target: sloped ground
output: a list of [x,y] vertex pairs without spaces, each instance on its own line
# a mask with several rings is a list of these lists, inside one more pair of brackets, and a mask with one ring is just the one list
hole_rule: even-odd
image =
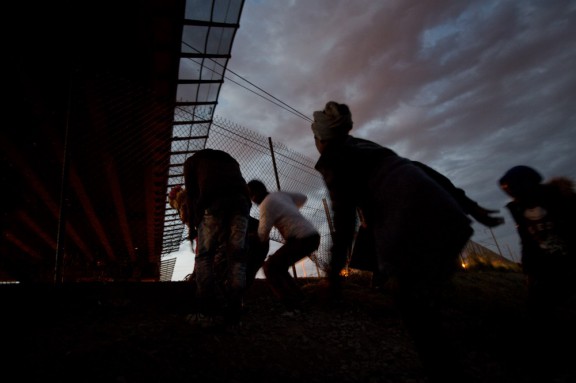
[[[0,372],[16,381],[87,382],[286,382],[361,382],[426,383],[422,369],[409,337],[392,306],[388,294],[370,290],[368,278],[356,275],[346,281],[343,305],[332,307],[323,300],[323,283],[315,279],[298,279],[307,297],[302,313],[285,317],[283,309],[271,295],[264,280],[257,280],[246,298],[246,311],[242,327],[233,331],[208,331],[193,327],[185,319],[191,308],[191,288],[186,282],[133,285],[82,285],[57,288],[46,286],[0,286],[2,301],[2,346],[6,355],[0,359],[5,366]],[[559,382],[576,382],[573,345],[576,340],[574,303],[555,315],[563,335],[550,341],[555,347],[537,355],[554,356],[555,364],[542,369],[534,369],[532,339],[526,336],[525,293],[522,275],[514,272],[490,271],[468,271],[459,273],[447,295],[444,310],[445,322],[462,363],[470,376],[468,382]],[[535,371],[544,371],[544,377],[535,375]],[[563,345],[568,345],[572,348],[561,352]]]

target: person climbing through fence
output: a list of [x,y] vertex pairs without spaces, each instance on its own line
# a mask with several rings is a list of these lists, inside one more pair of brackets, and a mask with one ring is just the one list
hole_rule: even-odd
[[297,283],[289,273],[289,267],[304,258],[311,255],[318,249],[320,242],[320,234],[311,222],[303,216],[300,209],[308,199],[303,193],[283,191],[269,192],[262,181],[254,179],[248,182],[251,200],[259,206],[260,220],[258,231],[260,241],[267,244],[270,239],[270,232],[274,226],[285,240],[282,246],[263,263],[263,271],[267,281],[276,297],[282,302],[289,312],[299,310],[303,295]]

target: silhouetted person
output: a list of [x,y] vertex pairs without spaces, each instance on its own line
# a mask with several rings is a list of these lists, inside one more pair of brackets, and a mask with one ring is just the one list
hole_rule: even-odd
[[304,217],[299,210],[307,200],[306,196],[300,193],[283,191],[268,192],[266,187],[260,180],[251,180],[248,184],[251,200],[259,206],[260,220],[258,231],[260,242],[268,243],[271,230],[274,226],[284,239],[283,245],[264,262],[263,269],[267,281],[276,297],[285,305],[288,310],[294,310],[299,308],[300,302],[303,297],[299,287],[296,282],[289,273],[290,266],[316,251],[320,243],[320,236],[313,224]]
[[[259,241],[258,234],[258,230],[259,220],[250,216],[249,219],[247,233],[247,242],[246,246],[247,254],[247,265],[246,288],[251,286],[269,251],[269,243],[263,243]],[[186,190],[179,185],[172,188],[168,196],[169,205],[177,211],[182,222],[189,228],[188,211]],[[224,275],[218,277],[218,280],[225,281],[226,277],[225,273],[227,269],[225,259],[217,269],[223,270]],[[196,283],[195,274],[191,273],[187,280]],[[188,238],[192,241],[197,238]],[[196,233],[195,228],[192,233]]]
[[[320,157],[315,167],[322,175],[329,191],[332,205],[334,231],[328,280],[334,295],[338,297],[341,280],[340,273],[345,264],[353,239],[356,223],[356,208],[362,209],[367,227],[374,237],[379,271],[385,273],[397,307],[414,340],[423,364],[432,382],[460,381],[457,358],[453,353],[443,329],[437,303],[441,290],[450,280],[457,268],[460,252],[473,234],[468,214],[494,225],[501,223],[503,219],[489,216],[493,212],[483,208],[468,198],[445,177],[423,164],[401,157],[393,151],[374,142],[349,135],[352,125],[351,113],[347,105],[330,101],[324,109],[313,113],[312,130]],[[465,208],[462,200],[469,204]]]
[[[251,203],[247,186],[238,162],[226,152],[212,149],[205,149],[197,152],[184,162],[184,173],[191,238],[197,237],[197,247],[194,269],[196,280],[199,314],[196,318],[198,323],[202,325],[213,321],[215,317],[224,316],[225,322],[234,324],[240,321],[243,294],[246,288],[247,261],[246,256],[246,241]],[[220,301],[217,291],[219,273],[214,269],[224,263],[226,268],[225,277],[226,288],[223,294],[223,301]]]
[[507,171],[499,181],[500,188],[514,199],[506,205],[515,222],[521,242],[521,260],[523,271],[527,277],[529,292],[530,304],[534,310],[547,310],[557,302],[574,293],[574,272],[576,264],[576,196],[572,181],[565,177],[553,178],[545,184],[541,175],[535,170],[527,166],[515,166]]
[[[564,316],[561,311],[576,293],[576,195],[573,182],[565,177],[557,177],[545,182],[539,172],[528,166],[521,165],[510,168],[500,179],[499,184],[502,190],[512,198],[507,207],[516,224],[521,243],[521,261],[528,288],[528,299],[529,327],[525,335],[529,342],[527,363],[537,381],[544,378],[549,379],[558,371],[565,354],[564,350],[573,347],[574,335],[574,324],[563,323]],[[571,357],[566,363],[574,363]],[[563,348],[560,342],[565,342]]]

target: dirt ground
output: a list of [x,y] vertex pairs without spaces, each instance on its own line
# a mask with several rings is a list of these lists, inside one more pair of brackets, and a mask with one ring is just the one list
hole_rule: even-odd
[[[302,311],[295,315],[284,315],[283,307],[272,296],[264,280],[256,280],[245,300],[246,310],[241,327],[233,331],[203,330],[191,326],[186,319],[191,307],[191,288],[187,282],[169,282],[137,284],[84,284],[60,287],[44,286],[0,286],[2,304],[2,376],[13,376],[12,381],[41,382],[224,382],[355,382],[426,383],[423,371],[410,339],[392,305],[388,293],[371,290],[367,277],[358,275],[346,279],[343,304],[333,307],[323,299],[324,285],[318,279],[298,279],[307,298]],[[514,272],[484,271],[460,272],[447,294],[443,311],[445,322],[462,363],[470,377],[467,381],[473,383],[576,382],[573,345],[576,340],[574,325],[576,316],[573,304],[557,314],[559,327],[566,330],[545,354],[554,356],[554,364],[547,369],[544,378],[535,376],[529,353],[534,350],[526,333],[525,290],[522,275]],[[570,345],[572,349],[560,352],[563,345]]]

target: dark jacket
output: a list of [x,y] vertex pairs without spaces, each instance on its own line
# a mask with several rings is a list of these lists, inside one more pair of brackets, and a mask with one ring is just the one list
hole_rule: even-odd
[[[343,140],[332,143],[324,150],[315,167],[322,174],[330,194],[332,205],[335,237],[333,237],[332,258],[332,269],[342,267],[351,246],[356,226],[356,208],[359,207],[364,213],[367,224],[374,228],[379,256],[384,258],[381,262],[399,265],[410,262],[405,255],[425,254],[428,250],[437,246],[453,243],[454,247],[463,246],[472,233],[469,219],[460,201],[469,201],[462,190],[456,188],[448,179],[424,165],[399,156],[394,151],[367,140],[349,136]],[[459,254],[457,249],[453,254]],[[473,205],[473,201],[466,203]]]
[[529,201],[516,199],[508,203],[507,206],[517,226],[517,230],[521,241],[522,263],[523,269],[526,274],[534,276],[556,275],[561,270],[568,270],[572,273],[576,264],[576,194],[573,189],[573,182],[565,178],[556,178],[546,183],[538,185],[530,196]]
[[249,214],[251,203],[246,182],[242,175],[239,163],[230,155],[223,151],[211,149],[203,149],[187,159],[184,165],[185,185],[187,193],[190,223],[197,227],[207,209],[222,216],[230,216],[234,214]]

